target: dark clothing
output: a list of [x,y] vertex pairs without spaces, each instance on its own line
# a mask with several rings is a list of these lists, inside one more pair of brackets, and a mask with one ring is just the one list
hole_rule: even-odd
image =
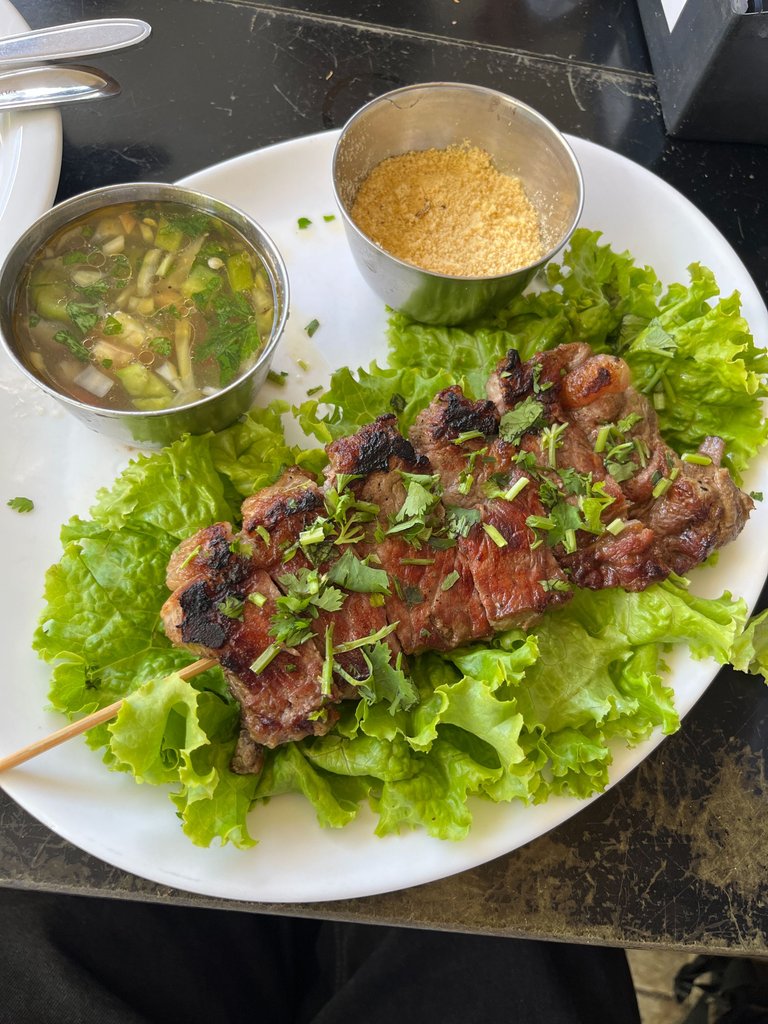
[[0,1024],[232,1024],[275,1021],[284,1024],[482,1024],[639,1024],[639,1014],[624,952],[620,950],[377,926],[354,925],[245,913],[24,892],[0,889]]

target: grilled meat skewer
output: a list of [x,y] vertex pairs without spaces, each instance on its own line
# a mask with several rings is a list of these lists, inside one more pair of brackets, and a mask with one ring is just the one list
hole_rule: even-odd
[[288,468],[277,482],[245,500],[241,531],[224,522],[205,528],[181,544],[169,562],[167,581],[172,592],[161,613],[170,640],[220,661],[233,694],[241,705],[243,730],[232,768],[239,771],[259,771],[262,748],[326,732],[338,718],[338,704],[371,678],[373,645],[396,672],[402,656],[426,650],[449,650],[513,626],[529,627],[548,607],[569,600],[571,584],[597,589],[617,586],[639,591],[674,572],[683,573],[739,534],[753,505],[721,467],[722,441],[708,438],[693,462],[685,462],[662,441],[653,408],[629,383],[628,367],[620,360],[575,343],[536,355],[525,363],[511,350],[488,378],[488,401],[471,401],[457,386],[443,390],[419,416],[406,439],[391,413],[332,443],[323,487],[297,467]]

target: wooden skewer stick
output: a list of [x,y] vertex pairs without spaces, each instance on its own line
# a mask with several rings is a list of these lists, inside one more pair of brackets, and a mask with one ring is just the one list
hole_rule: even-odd
[[[123,698],[76,721],[75,721],[39,740],[29,744],[12,754],[0,759],[0,772],[15,767],[68,740],[112,719],[119,711],[123,703]],[[214,659],[201,659],[179,670],[177,674],[184,679],[192,678],[217,664]]]

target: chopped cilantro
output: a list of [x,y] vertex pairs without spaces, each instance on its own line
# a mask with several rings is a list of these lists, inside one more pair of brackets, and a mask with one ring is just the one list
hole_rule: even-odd
[[81,341],[76,338],[69,331],[61,330],[54,334],[53,340],[67,348],[72,355],[81,362],[90,362],[90,354]]
[[204,306],[211,305],[217,322],[210,324],[205,342],[196,350],[195,359],[200,362],[213,357],[219,365],[221,386],[225,386],[234,380],[243,361],[258,351],[261,345],[261,340],[251,304],[244,293],[228,296],[218,294],[209,299],[202,299],[200,293],[194,297],[196,302],[200,299]]
[[499,436],[503,441],[513,444],[518,444],[524,434],[535,429],[540,426],[544,416],[544,410],[541,404],[534,397],[530,396],[502,416],[499,427]]
[[63,254],[62,261],[63,266],[67,266],[86,263],[88,259],[88,255],[85,251],[70,251]]
[[481,520],[481,514],[479,510],[470,508],[464,508],[459,506],[445,505],[446,517],[446,531],[449,537],[457,538],[466,537],[469,533],[471,528]]
[[99,316],[94,310],[98,307],[94,304],[89,304],[69,302],[66,306],[66,311],[69,318],[81,332],[84,335],[94,328],[99,321]]
[[252,557],[254,552],[252,546],[247,540],[237,537],[229,545],[229,550],[232,554],[248,558]]
[[350,591],[361,593],[369,593],[390,594],[389,579],[385,570],[370,567],[358,558],[351,549],[347,548],[339,559],[331,568],[327,575],[328,582],[345,588]]
[[418,586],[406,584],[402,588],[403,598],[408,606],[414,606],[424,603],[425,599],[424,594]]
[[381,702],[389,704],[389,710],[392,715],[401,708],[407,710],[417,703],[419,699],[418,691],[412,681],[401,669],[402,657],[398,655],[394,666],[391,661],[391,651],[385,643],[380,641],[361,651],[369,671],[368,677],[362,680],[357,680],[342,672],[348,682],[355,686],[363,698],[370,704]]
[[184,213],[173,213],[167,214],[167,219],[171,227],[181,232],[191,238],[194,238],[207,233],[210,229],[210,220],[208,216],[200,212],[186,212]]
[[218,612],[228,618],[233,619],[242,619],[243,615],[244,601],[230,593],[225,599],[218,603],[217,608]]
[[148,344],[150,349],[160,355],[167,357],[171,356],[172,346],[171,340],[166,337],[158,336],[150,340]]
[[299,217],[297,221],[297,225],[300,230],[304,230],[311,226],[312,222],[309,218],[305,217]]
[[106,318],[102,329],[104,334],[110,336],[122,333],[123,329],[123,325],[119,319],[110,314]]
[[548,592],[554,591],[561,592],[569,592],[571,589],[571,585],[567,580],[553,579],[546,579],[538,581],[543,589]]
[[30,499],[22,496],[18,496],[10,499],[6,503],[8,507],[19,513],[27,513],[33,510],[34,506],[34,502]]
[[335,215],[333,214],[329,214],[331,215],[323,215],[323,219],[325,223],[331,222],[335,220]]

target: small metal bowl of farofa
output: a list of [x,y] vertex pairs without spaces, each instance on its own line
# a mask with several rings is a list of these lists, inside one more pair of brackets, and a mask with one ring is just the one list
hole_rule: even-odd
[[265,379],[288,314],[289,291],[286,267],[272,240],[253,219],[229,204],[190,189],[156,181],[108,186],[70,198],[42,215],[12,247],[0,272],[0,345],[29,380],[94,430],[130,444],[156,448],[181,436],[225,428],[248,410]]
[[333,185],[353,256],[365,281],[388,306],[429,324],[457,324],[502,307],[527,286],[536,272],[567,243],[577,224],[583,206],[583,180],[577,160],[563,136],[548,120],[524,103],[494,90],[469,84],[435,83],[405,87],[378,97],[359,110],[343,128],[333,157]]

